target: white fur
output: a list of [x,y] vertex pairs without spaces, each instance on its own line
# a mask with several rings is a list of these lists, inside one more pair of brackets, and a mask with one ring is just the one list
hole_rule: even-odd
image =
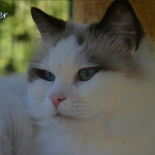
[[[155,111],[155,62],[150,54],[149,41],[144,37],[141,41],[137,51],[130,52],[131,56],[137,63],[142,70],[142,77],[129,76],[122,72],[106,71],[98,71],[89,81],[81,81],[77,79],[79,70],[86,67],[90,67],[90,64],[84,64],[85,57],[89,51],[86,52],[80,63],[79,57],[80,53],[83,48],[84,44],[80,46],[77,41],[78,31],[82,32],[87,29],[87,25],[79,25],[67,22],[68,30],[72,29],[73,33],[77,33],[77,36],[71,35],[57,42],[55,46],[43,36],[44,41],[40,48],[39,53],[34,61],[31,62],[30,68],[34,67],[49,71],[54,74],[56,78],[53,82],[44,80],[37,76],[28,83],[28,90],[26,91],[27,84],[26,79],[26,75],[0,78],[0,155],[153,155],[155,152]],[[48,96],[53,93],[62,93],[67,98],[60,102],[56,110]],[[127,29],[122,29],[122,25],[127,26],[125,20],[119,23],[117,21],[113,26],[118,32],[128,35]],[[46,23],[39,23],[45,25],[40,27],[38,23],[38,19],[40,12],[36,12],[37,16],[35,18],[35,11],[33,11],[33,17],[41,33],[46,29]],[[118,37],[116,42],[109,40],[112,43],[110,47],[118,45],[119,49],[123,48],[122,36]],[[109,49],[113,51],[113,48],[109,48],[109,44],[105,43],[99,31],[94,37],[98,37],[99,42],[103,40],[104,50]],[[92,48],[93,41],[89,34],[84,34],[90,45],[89,49]],[[28,113],[36,125],[32,133],[31,122]],[[93,45],[101,51],[103,46],[96,47],[96,41]],[[130,13],[125,16],[130,22]],[[108,35],[103,36],[108,43]],[[25,112],[24,106],[26,107],[28,114]],[[20,100],[23,96],[24,100]],[[66,32],[67,35],[71,34]]]
[[[39,125],[39,131],[36,136],[35,143],[36,147],[34,155],[37,155],[88,155],[153,155],[155,151],[155,120],[154,122],[155,114],[155,63],[149,54],[148,43],[147,39],[143,39],[138,50],[133,55],[139,64],[144,68],[145,76],[140,79],[129,77],[122,73],[112,72],[98,72],[88,81],[79,81],[75,83],[74,79],[81,67],[77,60],[78,54],[81,48],[76,41],[75,36],[71,36],[66,39],[59,41],[56,46],[49,50],[50,56],[40,64],[40,67],[51,72],[56,76],[56,80],[53,82],[49,82],[42,79],[36,79],[33,83],[29,83],[28,88],[29,103],[28,108],[29,114],[36,119],[35,123]],[[60,91],[66,95],[66,99],[59,104],[57,112],[52,103],[49,98],[49,93]],[[54,117],[58,111],[62,115],[76,118],[74,119],[70,119]]]
[[[14,79],[11,80],[5,79],[1,79],[0,92],[0,155],[29,155],[28,151],[30,147],[31,138],[32,136],[32,132],[31,121],[23,106],[21,100],[20,102],[19,96],[17,97],[18,94],[14,94],[19,91],[18,88],[18,83],[21,87],[24,83],[19,83],[24,80],[24,79],[15,83]],[[9,91],[9,82],[10,84],[12,85],[10,88],[11,91]],[[5,87],[2,87],[2,83],[5,84]],[[13,85],[14,85],[14,92],[11,92],[13,90]],[[10,83],[12,82],[14,81],[14,83]]]
[[1,76],[0,79],[0,86],[3,86],[12,93],[19,96],[26,96],[27,92],[27,78],[26,74],[22,73],[24,74],[14,74],[7,76]]

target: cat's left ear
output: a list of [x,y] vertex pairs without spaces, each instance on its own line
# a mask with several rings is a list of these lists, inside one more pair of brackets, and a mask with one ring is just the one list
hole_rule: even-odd
[[130,3],[126,0],[117,0],[113,1],[107,10],[104,17],[103,18],[99,23],[94,26],[96,27],[92,29],[95,33],[95,30],[98,34],[101,33],[104,35],[110,34],[108,36],[112,37],[116,39],[122,39],[120,40],[121,44],[123,42],[125,46],[129,50],[136,50],[138,47],[141,39],[144,33],[141,25],[138,19],[137,18],[135,13]]
[[32,7],[31,10],[32,17],[36,24],[36,25],[38,28],[41,34],[42,38],[46,40],[47,39],[55,36],[59,34],[66,29],[66,22],[62,20],[60,20],[54,17],[50,16],[39,9],[34,7]]

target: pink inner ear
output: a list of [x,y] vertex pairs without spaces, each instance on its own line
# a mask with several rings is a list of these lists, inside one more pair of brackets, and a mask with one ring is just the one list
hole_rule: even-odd
[[52,103],[57,110],[59,104],[62,100],[66,99],[66,96],[64,94],[60,93],[55,93],[57,94],[50,94],[49,97],[52,102]]

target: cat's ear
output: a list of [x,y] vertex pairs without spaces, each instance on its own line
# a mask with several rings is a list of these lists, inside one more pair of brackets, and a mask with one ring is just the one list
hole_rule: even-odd
[[66,22],[62,20],[60,20],[54,17],[50,16],[39,9],[34,7],[32,7],[31,10],[32,17],[36,24],[36,25],[38,28],[40,32],[43,39],[48,39],[50,36],[50,38],[55,36],[59,34],[66,29]]
[[95,27],[95,31],[99,31],[104,33],[103,34],[107,33],[110,34],[111,37],[115,36],[115,38],[121,38],[121,41],[123,41],[128,50],[134,49],[135,50],[138,48],[139,44],[140,41],[143,35],[143,30],[140,23],[137,18],[133,9],[130,3],[126,0],[115,0],[115,1],[111,3],[111,4],[107,10],[104,17],[103,18]]

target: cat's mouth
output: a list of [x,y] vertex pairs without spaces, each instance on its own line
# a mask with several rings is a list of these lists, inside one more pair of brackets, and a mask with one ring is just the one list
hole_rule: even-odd
[[74,117],[63,115],[60,113],[58,113],[54,116],[57,118],[58,118],[71,121],[76,120],[78,120]]

